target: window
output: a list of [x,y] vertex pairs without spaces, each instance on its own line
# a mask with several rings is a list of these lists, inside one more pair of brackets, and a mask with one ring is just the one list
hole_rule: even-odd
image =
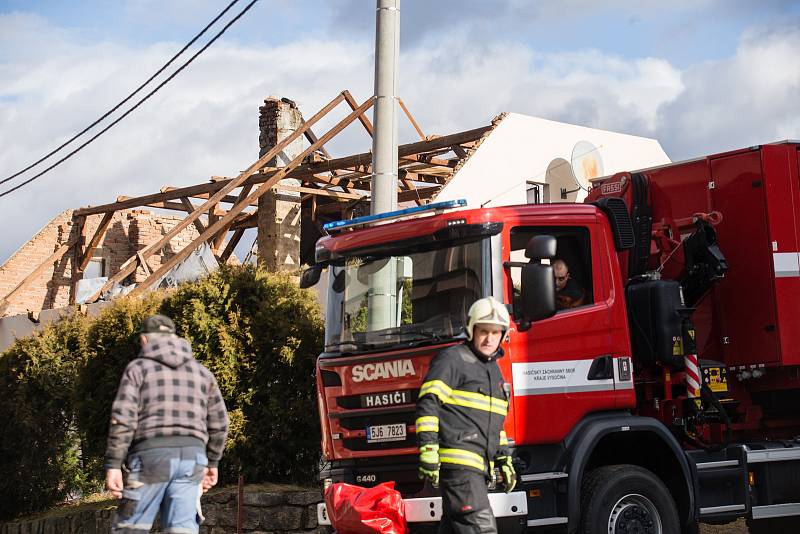
[[[524,255],[526,246],[530,239],[537,235],[553,235],[557,242],[556,257],[550,262],[553,266],[556,286],[556,304],[559,311],[587,305],[594,302],[593,296],[590,241],[588,228],[582,227],[518,227],[512,229],[510,237],[511,245],[510,260],[516,262],[528,262]],[[515,307],[518,301],[520,278],[520,269],[511,269]]]
[[93,257],[89,262],[86,268],[83,273],[83,278],[87,279],[103,277],[107,275],[106,268],[106,260],[101,257]]
[[[474,301],[488,294],[491,289],[486,283],[484,272],[488,250],[488,239],[459,244],[439,244],[428,250],[410,251],[395,251],[395,255],[380,257],[368,255],[352,256],[331,266],[326,321],[326,347],[331,350],[350,343],[361,350],[403,342],[434,341],[458,336],[467,321],[467,311]],[[389,292],[376,293],[376,274],[385,271]]]
[[529,204],[537,204],[548,203],[550,202],[549,185],[545,183],[533,182],[527,182],[526,188],[527,202]]

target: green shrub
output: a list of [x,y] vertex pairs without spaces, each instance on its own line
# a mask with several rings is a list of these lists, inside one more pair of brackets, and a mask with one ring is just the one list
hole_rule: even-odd
[[87,358],[79,374],[76,391],[76,404],[79,426],[84,437],[85,466],[93,478],[103,479],[103,461],[112,405],[121,376],[126,366],[139,353],[138,332],[144,318],[157,312],[164,292],[152,292],[141,298],[121,298],[116,300],[113,305],[106,308],[86,328],[85,339]]
[[73,495],[78,495],[94,487],[83,469],[80,452],[80,440],[74,415],[74,395],[76,378],[84,360],[86,319],[79,314],[71,314],[33,335],[17,341],[0,356],[0,419],[3,423],[3,434],[0,446],[0,520],[19,514],[40,510]]
[[200,282],[182,286],[163,303],[162,312],[174,319],[179,333],[190,341],[197,357],[215,374],[226,402],[232,421],[226,452],[221,468],[223,480],[233,481],[240,469],[247,481],[306,482],[313,480],[319,460],[319,437],[314,372],[316,358],[322,348],[323,326],[317,303],[312,293],[301,289],[287,275],[267,273],[250,266],[224,267]]
[[159,312],[174,318],[178,333],[190,341],[197,358],[215,374],[230,414],[230,432],[221,468],[222,481],[233,481],[241,472],[249,482],[312,482],[319,461],[319,435],[313,365],[322,347],[323,325],[315,298],[285,275],[265,273],[251,266],[225,267],[195,283],[183,285],[173,292],[153,291],[142,299],[120,298],[93,320],[74,314],[19,342],[0,356],[0,421],[4,421],[4,436],[0,443],[0,519],[40,510],[66,498],[99,488],[103,480],[102,466],[112,403],[124,368],[138,353],[138,330],[144,316]]

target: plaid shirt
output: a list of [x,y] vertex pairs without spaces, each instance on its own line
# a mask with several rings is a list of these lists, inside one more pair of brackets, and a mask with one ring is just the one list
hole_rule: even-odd
[[172,334],[147,334],[148,342],[143,346],[139,356],[128,364],[122,377],[113,406],[105,462],[106,468],[119,468],[125,459],[132,444],[138,444],[154,438],[169,443],[169,438],[197,438],[205,444],[210,467],[216,467],[223,454],[228,427],[228,414],[214,375],[194,358],[190,345],[186,340]]

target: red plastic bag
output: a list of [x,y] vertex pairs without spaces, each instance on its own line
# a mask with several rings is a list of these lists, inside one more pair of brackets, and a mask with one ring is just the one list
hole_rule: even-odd
[[367,488],[343,483],[332,484],[325,492],[325,501],[328,515],[334,528],[338,534],[408,534],[409,530],[405,517],[404,503],[400,494],[394,487],[394,481],[382,483],[371,488]]

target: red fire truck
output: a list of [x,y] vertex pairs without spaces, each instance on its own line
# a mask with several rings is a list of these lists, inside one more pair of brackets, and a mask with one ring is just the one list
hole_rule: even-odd
[[[303,275],[304,286],[315,284],[323,268],[328,268],[325,351],[317,361],[317,387],[324,459],[323,484],[342,481],[367,486],[393,480],[405,499],[408,522],[417,530],[438,520],[442,506],[436,490],[418,480],[414,410],[419,388],[432,358],[445,346],[462,341],[467,309],[476,299],[490,295],[507,304],[513,318],[499,365],[513,389],[505,430],[514,447],[514,461],[521,484],[510,494],[492,490],[491,501],[501,531],[670,534],[696,532],[698,522],[723,523],[746,517],[751,533],[800,532],[800,206],[800,172],[797,141],[753,147],[596,180],[584,204],[560,203],[446,211],[435,205],[415,216],[405,212],[342,223],[342,230],[317,242],[315,266]],[[552,262],[561,258],[583,297],[572,307],[558,310]],[[319,506],[320,523],[327,522],[325,507]]]

